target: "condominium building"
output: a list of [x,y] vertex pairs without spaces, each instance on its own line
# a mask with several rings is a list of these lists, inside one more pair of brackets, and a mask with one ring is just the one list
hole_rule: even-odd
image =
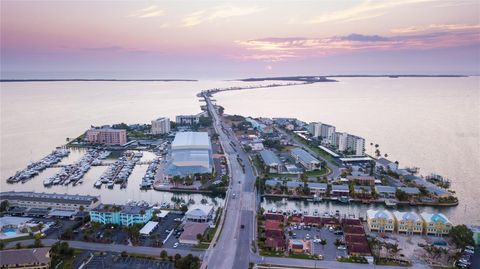
[[179,125],[194,125],[199,123],[201,117],[207,117],[208,115],[209,114],[205,111],[203,112],[201,112],[195,115],[177,115],[176,118],[176,123]]
[[305,169],[307,171],[311,171],[319,168],[320,166],[320,161],[312,156],[311,154],[300,148],[295,148],[291,150],[291,155],[296,162],[301,164]]
[[47,209],[70,210],[79,210],[82,206],[85,211],[87,211],[99,205],[100,196],[78,195],[61,194],[51,193],[20,192],[11,191],[9,192],[4,192],[0,193],[0,201],[7,200],[10,206],[15,207],[38,208]]
[[358,156],[362,156],[364,155],[365,145],[365,141],[363,138],[349,134],[347,137],[347,150],[353,152],[355,156],[356,155]]
[[448,234],[452,227],[452,224],[444,214],[440,213],[430,214],[432,213],[421,213],[421,217],[423,218],[424,222],[424,230],[426,234],[431,234],[437,236],[445,235]]
[[170,119],[165,117],[161,117],[159,118],[151,121],[151,132],[156,135],[158,134],[162,134],[169,133],[170,131]]
[[336,127],[331,125],[320,123],[322,122],[313,122],[309,124],[308,129],[310,133],[313,137],[320,137],[327,140],[329,143],[333,143],[335,132]]
[[152,207],[145,205],[138,205],[133,203],[121,206],[113,205],[101,204],[95,208],[90,211],[90,217],[92,222],[98,222],[104,224],[116,224],[126,226],[130,226],[134,224],[144,224],[148,222],[152,217],[153,211]]
[[336,132],[334,136],[334,141],[333,145],[338,147],[338,150],[341,152],[347,150],[347,143],[348,133],[342,133]]
[[424,223],[423,219],[417,213],[413,212],[408,212],[394,211],[393,213],[395,217],[396,223],[397,229],[396,227],[397,232],[401,233],[412,234],[421,234],[423,233]]
[[112,145],[122,145],[127,143],[127,133],[125,129],[114,129],[108,126],[103,126],[99,128],[92,128],[86,132],[86,141],[93,144]]
[[367,209],[367,222],[368,226],[371,231],[386,232],[393,232],[395,227],[395,221],[394,217],[392,213],[386,210],[373,210],[369,209],[368,211]]

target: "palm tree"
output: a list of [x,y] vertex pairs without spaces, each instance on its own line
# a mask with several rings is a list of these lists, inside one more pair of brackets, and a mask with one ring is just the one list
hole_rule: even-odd
[[394,243],[396,244],[391,245],[390,250],[392,253],[394,257],[395,259],[398,253],[399,252],[403,249],[399,248],[397,243]]
[[84,212],[85,208],[82,204],[79,208],[79,211],[82,215],[82,224],[84,224]]

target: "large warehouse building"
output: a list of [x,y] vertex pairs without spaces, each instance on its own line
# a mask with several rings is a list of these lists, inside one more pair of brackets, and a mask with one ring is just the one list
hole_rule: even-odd
[[171,158],[165,170],[165,174],[171,177],[179,175],[183,177],[197,173],[212,173],[212,146],[207,132],[178,132],[171,146]]

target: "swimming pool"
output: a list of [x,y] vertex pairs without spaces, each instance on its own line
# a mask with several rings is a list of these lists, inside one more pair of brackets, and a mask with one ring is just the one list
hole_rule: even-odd
[[11,228],[3,230],[3,232],[6,236],[10,236],[18,234],[17,233],[16,229]]

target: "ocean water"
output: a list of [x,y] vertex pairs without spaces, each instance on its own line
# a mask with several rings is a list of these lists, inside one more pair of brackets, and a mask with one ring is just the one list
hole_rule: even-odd
[[[401,166],[419,166],[423,175],[434,171],[449,178],[460,199],[460,206],[441,210],[455,222],[480,224],[478,210],[480,203],[475,197],[480,189],[480,90],[480,81],[478,77],[463,78],[340,78],[339,82],[225,92],[215,95],[216,102],[226,108],[224,113],[272,117],[296,117],[305,121],[322,121],[336,126],[338,131],[344,131],[364,137],[368,143],[379,143],[382,154],[387,153],[390,159],[399,161]],[[102,194],[102,201],[120,203],[133,199],[160,202],[169,200],[174,196],[169,193],[150,191],[142,193],[135,182],[143,176],[145,167],[135,167],[132,182],[125,190],[97,190],[92,186],[103,168],[98,167],[87,173],[82,186],[43,188],[42,179],[56,172],[52,168],[24,184],[7,184],[4,180],[32,161],[37,160],[50,152],[54,147],[65,143],[67,137],[76,137],[92,125],[119,123],[147,123],[160,116],[167,116],[174,120],[175,115],[196,113],[200,111],[197,94],[200,90],[218,87],[258,84],[227,81],[200,81],[196,82],[29,82],[0,84],[1,123],[0,148],[0,190],[21,190],[91,194]],[[325,210],[332,208],[328,204],[314,205],[292,202],[264,201],[264,207],[283,206]],[[349,206],[341,208],[361,214],[366,206]],[[202,200],[202,195],[182,195],[183,199]],[[70,159],[80,157],[82,153],[73,153]],[[419,208],[418,210],[437,211],[433,208]]]

